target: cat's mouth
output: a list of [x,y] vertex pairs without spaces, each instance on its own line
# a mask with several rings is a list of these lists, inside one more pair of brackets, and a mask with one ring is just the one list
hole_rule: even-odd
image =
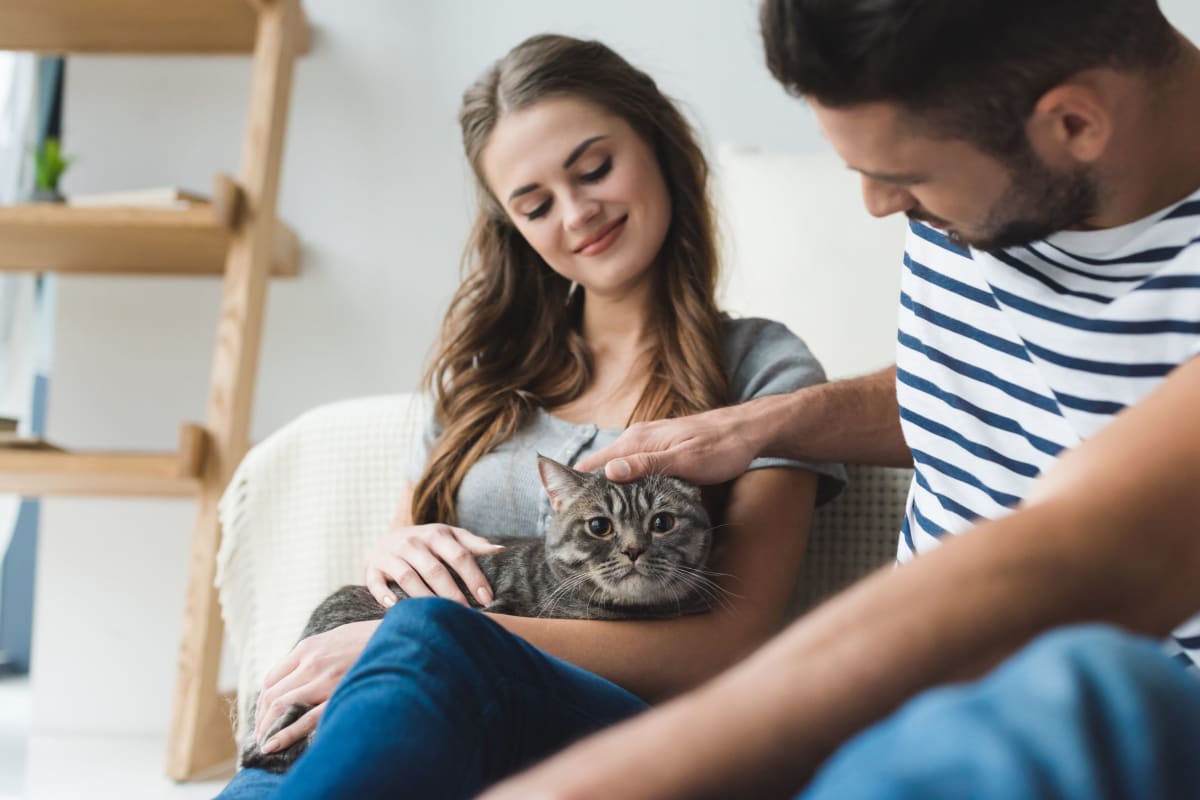
[[642,578],[646,578],[650,576],[650,570],[644,565],[640,568],[638,563],[634,562],[628,566],[626,570],[622,574],[618,576],[619,580],[624,581],[635,577]]

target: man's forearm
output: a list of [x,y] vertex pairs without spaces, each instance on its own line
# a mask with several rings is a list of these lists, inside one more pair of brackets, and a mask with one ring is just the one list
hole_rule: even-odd
[[[1133,599],[1167,576],[1112,573],[1113,549],[1089,550],[1082,535],[1031,547],[1031,542],[1068,523],[1074,511],[1048,504],[979,529],[897,571],[887,568],[812,613],[744,663],[697,691],[673,701],[655,713],[589,741],[586,754],[572,751],[547,767],[563,766],[564,775],[547,781],[570,787],[587,764],[603,764],[603,770],[577,795],[567,790],[563,797],[603,798],[607,789],[629,798],[790,797],[840,744],[923,689],[981,671],[1042,631],[1061,624],[1102,619],[1149,633],[1163,634],[1187,612],[1162,605],[1150,617]],[[631,771],[640,776],[634,791],[626,780]],[[1094,521],[1078,517],[1079,533]]]
[[755,429],[761,446],[761,455],[792,458],[810,461],[827,461],[904,467],[912,465],[911,454],[901,432],[895,385],[895,367],[890,367],[870,375],[806,388],[792,393],[761,398],[743,406],[746,413],[744,424]]

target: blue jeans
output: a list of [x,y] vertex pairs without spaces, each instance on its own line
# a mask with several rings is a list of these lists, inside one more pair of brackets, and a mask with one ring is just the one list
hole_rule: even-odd
[[1200,797],[1200,681],[1153,642],[1100,626],[1080,626],[1047,633],[979,682],[930,690],[909,702],[891,717],[849,741],[824,767],[800,798],[807,800],[942,800],[970,800],[1143,798],[1147,800]]
[[221,800],[274,797],[290,800],[345,798],[470,798],[487,786],[586,735],[644,710],[647,704],[621,687],[536,649],[475,610],[441,599],[408,599],[393,607],[330,699],[312,745],[287,774],[281,776],[254,769],[240,771],[220,795]]

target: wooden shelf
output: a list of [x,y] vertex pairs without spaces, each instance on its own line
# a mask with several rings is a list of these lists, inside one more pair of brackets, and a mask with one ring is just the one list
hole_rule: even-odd
[[[0,271],[157,275],[219,275],[224,272],[226,255],[233,233],[206,204],[186,210],[73,207],[51,203],[0,207]],[[298,273],[299,245],[296,233],[281,221],[275,231],[271,275],[292,277]]]
[[[45,53],[218,54],[252,52],[255,44],[260,0],[0,0],[0,50],[21,50]],[[307,52],[311,36],[307,21],[301,12],[296,36],[297,52]]]
[[199,487],[207,439],[204,428],[186,423],[181,429],[179,450],[171,453],[74,452],[58,450],[32,450],[0,448],[0,492],[31,496],[50,495],[194,496]]

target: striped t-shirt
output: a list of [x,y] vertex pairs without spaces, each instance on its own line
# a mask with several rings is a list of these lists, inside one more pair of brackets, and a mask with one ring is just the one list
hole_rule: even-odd
[[[1200,352],[1200,190],[1187,199],[1145,219],[1114,229],[1087,232],[1067,231],[1027,246],[987,252],[961,249],[932,227],[911,222],[904,259],[897,344],[897,390],[904,434],[913,454],[915,470],[900,537],[898,558],[902,563],[935,546],[944,534],[964,531],[976,520],[1003,516],[1031,491],[1034,481],[1059,455],[1103,427],[1119,411],[1142,400],[1173,369]],[[1175,632],[1175,640],[1194,662],[1200,663],[1200,621],[1198,617]]]

